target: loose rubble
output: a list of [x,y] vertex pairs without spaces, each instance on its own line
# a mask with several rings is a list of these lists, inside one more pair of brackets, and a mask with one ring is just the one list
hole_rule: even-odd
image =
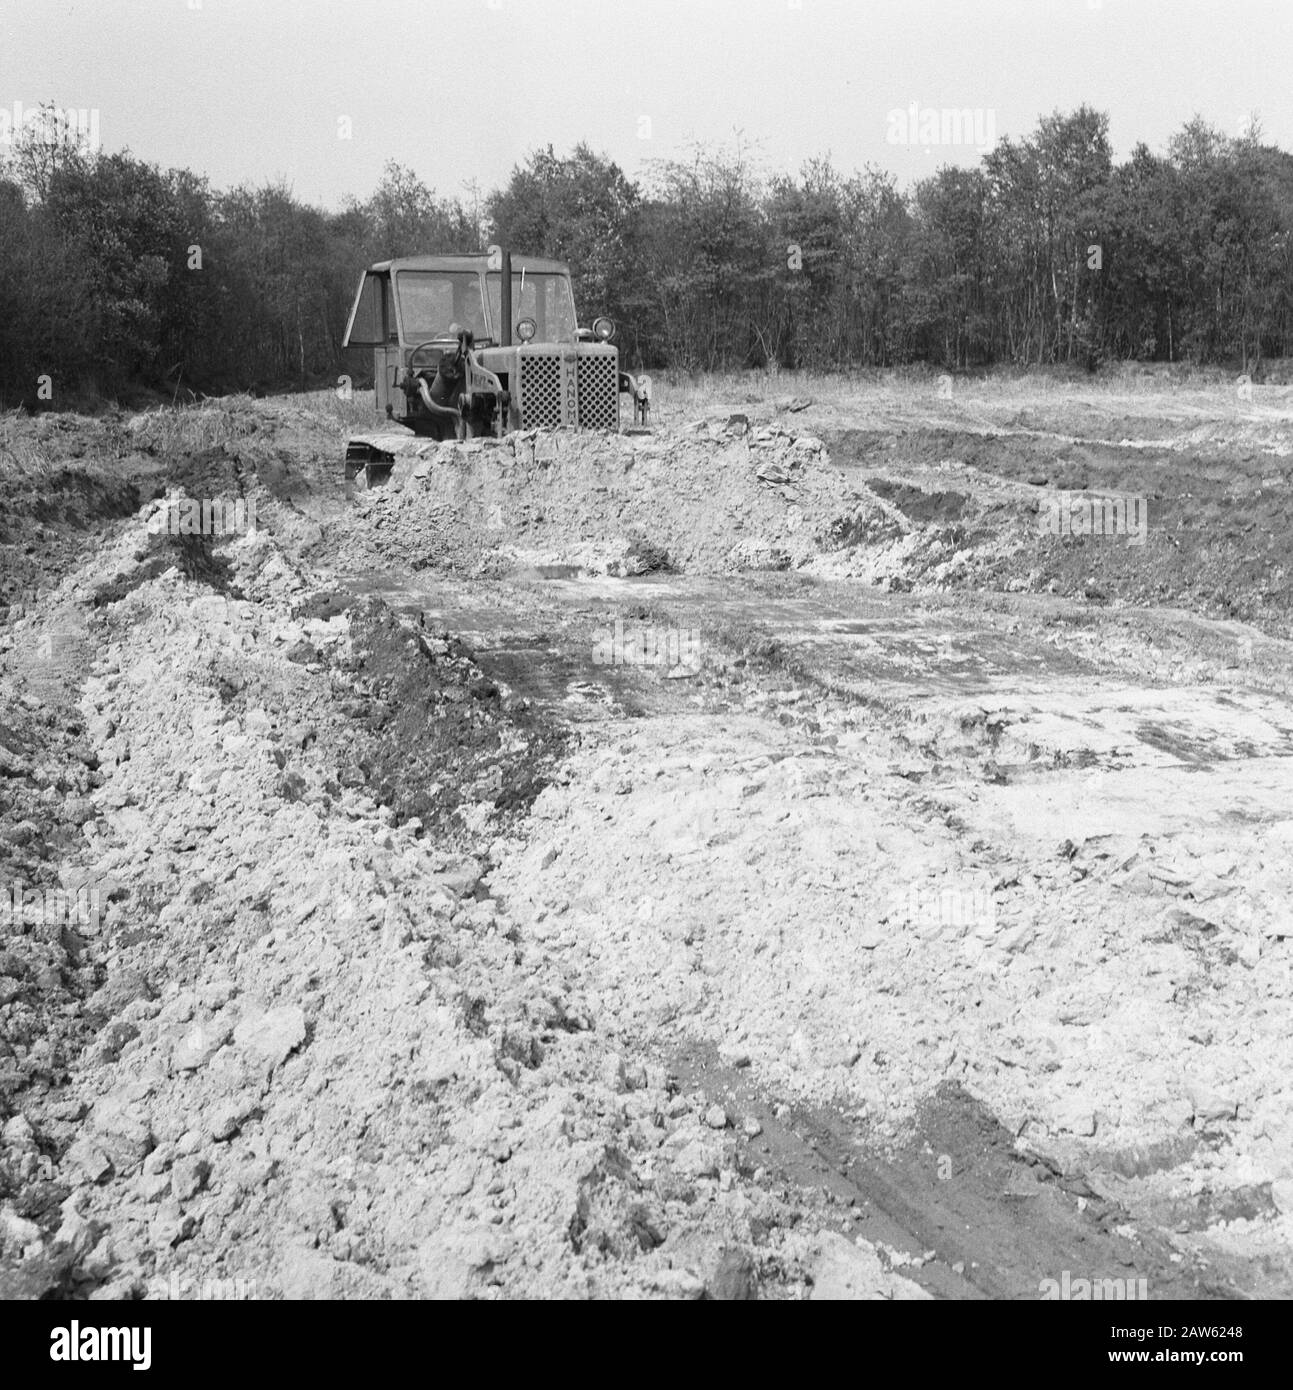
[[[1279,429],[1255,423],[1260,532],[1187,539],[1179,566],[1161,529],[1141,555],[1040,541],[1037,487],[1083,485],[1112,457],[1130,485],[1242,442],[1215,424],[1123,446],[1051,433],[1031,419],[960,433],[881,421],[851,435],[805,398],[773,418],[727,413],[652,438],[522,434],[401,454],[389,487],[343,496],[336,420],[320,407],[267,402],[31,429],[71,482],[90,469],[91,536],[72,503],[24,549],[12,530],[38,501],[26,478],[11,485],[0,641],[0,884],[21,883],[0,939],[0,1294],[19,1297],[444,1297],[925,1298],[942,1278],[988,1287],[971,1260],[863,1236],[860,1212],[787,1150],[812,1116],[831,1118],[896,1165],[910,1158],[930,1101],[951,1086],[1005,1129],[1014,1167],[999,1200],[1026,1203],[1052,1183],[1072,1220],[1161,1262],[1207,1260],[1248,1291],[1288,1293],[1293,1180],[1289,758],[1286,573],[1225,599],[1282,526]],[[606,614],[705,635],[695,670],[600,669],[585,638]],[[181,498],[212,492],[254,502],[256,525],[220,540],[160,534],[152,521]],[[708,1048],[729,1081],[702,1084],[679,1060]],[[548,663],[533,683],[520,650]]]

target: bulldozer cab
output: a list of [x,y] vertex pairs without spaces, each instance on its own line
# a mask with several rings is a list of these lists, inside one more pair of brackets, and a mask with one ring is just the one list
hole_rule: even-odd
[[349,321],[342,347],[410,350],[424,343],[450,340],[449,326],[457,323],[472,332],[477,346],[491,346],[516,337],[516,325],[526,318],[534,324],[533,339],[540,343],[574,343],[577,337],[577,322],[569,272],[551,264],[512,271],[512,333],[503,335],[501,319],[501,274],[496,271],[485,272],[485,257],[459,259],[475,259],[479,264],[451,268],[447,265],[384,263],[370,268],[363,277]]
[[501,272],[488,270],[488,256],[422,256],[375,264],[365,272],[354,303],[342,347],[372,350],[376,407],[389,418],[405,417],[403,384],[411,371],[434,371],[441,353],[453,347],[456,335],[450,332],[452,324],[469,330],[479,350],[517,339],[517,325],[529,319],[534,342],[567,345],[577,342],[578,330],[569,270],[561,263],[528,260],[512,270],[512,333],[502,331]]

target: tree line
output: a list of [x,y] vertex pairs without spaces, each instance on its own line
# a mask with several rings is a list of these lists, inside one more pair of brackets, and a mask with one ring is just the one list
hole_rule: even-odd
[[1132,359],[1248,365],[1289,353],[1293,324],[1293,156],[1265,142],[1257,126],[1232,139],[1196,117],[1158,154],[1139,144],[1123,162],[1113,160],[1106,115],[1086,107],[1045,117],[1028,137],[999,140],[973,168],[945,166],[905,191],[875,167],[844,175],[826,159],[810,160],[796,176],[764,172],[741,143],[654,162],[640,182],[583,143],[563,157],[549,148],[532,152],[500,189],[470,199],[440,197],[408,168],[388,162],[374,193],[333,212],[301,203],[283,183],[218,191],[197,174],[85,149],[54,119],[27,124],[0,162],[0,405],[120,393],[140,385],[181,394],[317,385],[364,366],[342,354],[341,339],[361,268],[401,254],[477,249],[493,241],[571,262],[582,321],[609,312],[630,364],[696,370],[754,367],[885,367],[924,361],[941,369]]

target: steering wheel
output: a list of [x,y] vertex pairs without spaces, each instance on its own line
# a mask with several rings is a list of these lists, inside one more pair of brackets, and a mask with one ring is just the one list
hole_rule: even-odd
[[456,350],[459,343],[459,339],[442,337],[423,341],[412,349],[410,353],[408,366],[411,371],[423,367],[430,367],[431,363],[420,363],[415,361],[417,354],[430,347],[441,347],[446,353]]

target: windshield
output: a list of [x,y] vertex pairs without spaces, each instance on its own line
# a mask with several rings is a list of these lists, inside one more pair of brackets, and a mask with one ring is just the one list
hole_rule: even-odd
[[455,322],[470,330],[478,339],[487,337],[478,272],[403,271],[397,275],[403,337],[407,345],[415,345],[431,339],[449,337],[449,326]]
[[[517,341],[514,325],[523,318],[532,318],[537,326],[535,342],[574,342],[576,335],[576,318],[569,278],[565,274],[526,272],[514,272],[512,278],[513,341]],[[499,323],[501,316],[501,276],[496,272],[486,275],[492,320]]]

